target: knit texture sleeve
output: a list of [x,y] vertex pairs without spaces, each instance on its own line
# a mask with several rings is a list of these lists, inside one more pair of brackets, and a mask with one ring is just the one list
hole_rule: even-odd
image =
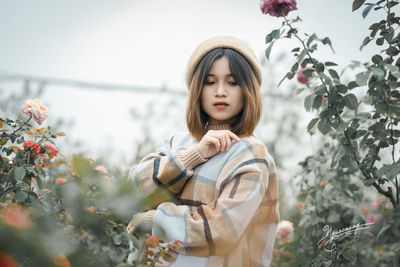
[[[185,245],[185,254],[197,256],[224,255],[232,250],[249,226],[252,220],[259,218],[259,209],[265,199],[268,185],[269,169],[269,164],[266,159],[264,146],[258,146],[247,149],[227,162],[221,172],[217,180],[217,194],[214,200],[208,203],[199,204],[197,208],[190,207],[185,205],[179,205],[169,202],[162,203],[157,209],[153,223],[153,235],[161,236],[169,240],[182,240]],[[276,221],[278,218],[269,218]]]
[[158,186],[163,185],[173,193],[175,194],[179,192],[187,181],[193,174],[193,168],[208,160],[201,157],[196,145],[189,149],[182,149],[175,150],[172,145],[174,136],[169,139],[165,140],[163,144],[154,152],[147,154],[139,163],[130,169],[128,177],[133,180],[140,189],[147,193],[153,192]]

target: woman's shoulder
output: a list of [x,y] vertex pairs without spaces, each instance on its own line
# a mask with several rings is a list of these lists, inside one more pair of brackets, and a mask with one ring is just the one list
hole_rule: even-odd
[[265,143],[253,135],[249,136],[243,137],[241,137],[239,142],[234,147],[236,151],[243,154],[247,154],[246,158],[247,157],[248,157],[256,159],[264,159],[269,163],[273,163],[274,161],[265,144]]

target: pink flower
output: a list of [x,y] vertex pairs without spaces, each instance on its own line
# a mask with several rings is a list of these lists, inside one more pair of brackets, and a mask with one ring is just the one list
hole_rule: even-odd
[[293,224],[292,222],[285,220],[283,220],[279,222],[277,229],[277,237],[278,239],[282,239],[289,236],[293,234],[294,229]]
[[295,0],[261,0],[260,4],[261,6],[261,10],[264,14],[268,14],[272,16],[281,17],[282,13],[286,16],[289,12],[297,9]]
[[366,217],[367,224],[368,223],[372,223],[374,218],[373,214],[368,214]]
[[48,114],[48,110],[47,108],[40,100],[36,99],[30,99],[25,102],[22,111],[29,116],[34,120],[40,125],[46,119]]
[[297,202],[296,208],[297,207],[299,209],[303,209],[304,207],[304,203],[302,202]]
[[389,203],[386,203],[385,207],[388,209],[392,209],[393,208],[393,204],[391,202],[387,202]]
[[297,74],[297,78],[300,83],[305,84],[309,82],[309,78],[305,77],[303,73],[303,71],[309,69],[307,66],[306,68],[302,68],[298,69]]
[[382,216],[381,214],[378,214],[374,216],[373,221],[374,223],[378,223],[380,220]]
[[371,203],[371,209],[377,209],[379,207],[380,203],[379,201],[373,201],[375,202]]
[[32,141],[25,141],[23,144],[24,149],[32,149],[35,154],[39,154],[40,152],[40,145],[39,145],[36,143]]

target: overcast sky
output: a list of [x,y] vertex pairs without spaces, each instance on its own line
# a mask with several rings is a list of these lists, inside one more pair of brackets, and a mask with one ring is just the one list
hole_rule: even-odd
[[[63,1],[45,0],[0,0],[0,75],[13,74],[53,78],[62,78],[88,82],[105,83],[152,87],[166,86],[170,88],[185,90],[184,74],[186,63],[193,49],[203,40],[215,35],[233,35],[247,42],[261,59],[265,49],[265,35],[281,25],[282,19],[263,15],[256,0],[204,0],[200,1],[188,0],[67,0]],[[49,86],[43,99],[49,107],[54,117],[60,116],[77,121],[71,136],[88,143],[92,147],[98,147],[106,138],[113,143],[117,151],[127,151],[128,143],[132,142],[133,130],[135,126],[129,114],[130,108],[134,105],[138,106],[147,104],[143,95],[121,91],[87,90],[76,87]],[[351,12],[352,0],[304,0],[298,1],[298,10],[290,13],[289,17],[299,16],[304,20],[299,26],[301,30],[311,34],[315,32],[320,37],[330,36],[335,50],[335,56],[327,47],[321,47],[320,56],[342,64],[348,64],[351,59],[366,60],[374,53],[368,47],[362,54],[358,49],[363,39],[368,33],[367,27],[384,13],[373,14],[364,21],[361,16],[361,11]],[[281,51],[289,51],[295,46],[294,42],[277,42],[272,53],[273,58]],[[99,122],[100,117],[105,122],[112,122],[110,128]],[[0,85],[4,89],[13,87]]]

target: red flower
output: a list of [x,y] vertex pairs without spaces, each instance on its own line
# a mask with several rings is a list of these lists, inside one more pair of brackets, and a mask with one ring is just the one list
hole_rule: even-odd
[[281,17],[282,13],[286,16],[289,12],[297,9],[295,0],[261,0],[261,10],[264,14],[268,14],[272,16]]
[[40,145],[32,141],[25,141],[23,144],[24,149],[32,149],[34,153],[39,154],[40,152]]
[[50,145],[46,145],[45,147],[49,149],[51,152],[52,155],[53,153],[53,156],[57,156],[58,152],[57,149]]

